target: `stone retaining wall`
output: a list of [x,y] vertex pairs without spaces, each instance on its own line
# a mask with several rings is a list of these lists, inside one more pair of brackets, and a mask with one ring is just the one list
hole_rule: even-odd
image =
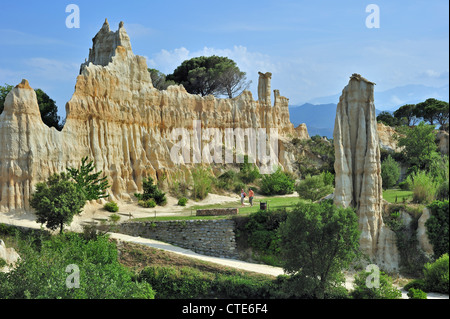
[[228,258],[238,258],[235,237],[235,221],[228,219],[221,220],[201,220],[140,222],[126,222],[120,225],[120,232],[129,235],[153,239],[169,243],[184,248],[189,249],[197,253],[210,256]]
[[214,209],[198,209],[196,212],[196,216],[211,216],[230,215],[237,215],[238,213],[238,208],[216,208]]

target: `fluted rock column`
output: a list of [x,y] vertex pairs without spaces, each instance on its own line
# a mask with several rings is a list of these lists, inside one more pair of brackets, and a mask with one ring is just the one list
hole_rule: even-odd
[[337,107],[334,134],[335,160],[335,186],[334,201],[336,205],[344,207],[354,207],[359,217],[359,227],[361,232],[360,241],[360,249],[374,261],[386,269],[392,270],[398,267],[398,255],[395,243],[395,234],[384,225],[382,217],[383,204],[380,154],[374,102],[374,83],[369,81],[358,74],[353,74],[348,84],[343,90]]

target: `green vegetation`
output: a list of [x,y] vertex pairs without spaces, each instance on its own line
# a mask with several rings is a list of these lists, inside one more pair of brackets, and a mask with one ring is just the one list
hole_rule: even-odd
[[95,168],[93,160],[87,163],[88,156],[81,159],[81,167],[77,169],[75,168],[67,168],[68,172],[87,201],[93,200],[97,200],[103,198],[109,197],[106,191],[110,186],[108,183],[106,176],[100,178],[101,171],[97,172],[93,172]]
[[260,192],[265,195],[279,195],[292,194],[294,191],[294,178],[290,174],[285,172],[279,167],[274,173],[270,174],[263,175],[261,179],[260,186]]
[[126,299],[135,298],[152,299],[156,295],[149,283],[137,281],[133,272],[126,268],[118,262],[117,247],[104,236],[99,236],[92,240],[85,240],[82,234],[67,233],[56,236],[34,235],[15,235],[17,248],[22,259],[11,272],[6,274],[0,272],[0,297],[6,299]]
[[409,298],[410,299],[427,299],[427,294],[421,290],[420,289],[416,289],[412,288],[408,291],[407,295]]
[[413,280],[403,287],[406,291],[410,291],[412,289],[421,290],[425,292],[434,292],[446,294],[449,294],[449,257],[448,253],[444,254],[434,262],[425,264],[423,268],[423,278]]
[[394,287],[392,283],[392,278],[385,273],[380,270],[379,277],[379,286],[373,285],[367,285],[368,277],[375,275],[371,272],[365,270],[358,273],[355,277],[355,288],[350,294],[353,298],[358,299],[397,299],[401,298],[401,291]]
[[244,90],[248,88],[251,82],[246,81],[246,73],[239,70],[235,62],[227,57],[212,56],[208,57],[202,56],[183,61],[181,65],[176,68],[173,73],[166,76],[166,80],[172,81],[179,84],[182,84],[187,91],[192,94],[199,94],[203,96],[209,95],[213,95],[217,96],[224,95],[230,98],[240,94]]
[[288,214],[286,222],[280,225],[280,248],[284,270],[303,283],[303,293],[319,299],[323,299],[328,288],[341,284],[344,280],[342,272],[353,261],[359,256],[359,236],[357,216],[352,209],[338,208],[328,201],[324,201],[319,204],[309,203],[300,203],[293,211]]
[[434,253],[436,258],[444,254],[449,253],[449,200],[443,201],[435,201],[428,206],[431,212],[430,218],[426,221],[425,225],[427,229],[427,234],[430,241],[433,246]]
[[85,204],[86,200],[84,193],[80,191],[75,182],[71,181],[69,176],[64,173],[51,175],[46,182],[36,184],[36,191],[31,196],[30,201],[30,205],[34,208],[38,223],[45,224],[47,228],[54,230],[59,227],[61,234],[63,231],[64,225],[68,225],[72,222],[74,215],[80,214]]
[[213,177],[210,169],[200,167],[196,167],[192,173],[193,184],[192,197],[194,200],[203,199],[208,195],[212,188],[213,182]]
[[185,197],[183,197],[178,200],[178,205],[181,206],[186,206],[188,199]]
[[116,212],[120,209],[119,208],[116,202],[109,202],[104,205],[104,209],[110,212]]
[[36,191],[31,195],[30,202],[30,206],[35,209],[35,213],[37,217],[37,222],[42,224],[46,223],[46,227],[53,230],[59,227],[61,234],[65,224],[70,225],[75,215],[80,214],[87,200],[95,200],[107,197],[106,189],[110,186],[106,180],[106,177],[99,178],[101,171],[93,174],[94,167],[92,161],[86,164],[87,157],[82,159],[82,167],[78,169],[72,168],[67,168],[68,173],[55,174],[49,177],[47,181],[36,185]]
[[430,98],[425,101],[417,104],[407,104],[400,107],[392,113],[385,111],[381,112],[377,117],[377,121],[381,122],[392,127],[399,126],[412,126],[417,125],[418,121],[423,120],[433,125],[440,124],[442,128],[448,131],[449,111],[449,103],[444,101],[437,100],[433,98]]
[[396,185],[398,180],[400,176],[400,168],[398,164],[391,156],[392,155],[388,155],[388,156],[381,164],[381,169],[382,185],[384,189],[392,188],[392,187]]
[[334,189],[333,185],[334,179],[334,175],[329,172],[323,172],[319,175],[311,176],[307,175],[304,180],[300,181],[296,188],[297,193],[299,194],[300,198],[307,199],[312,201],[316,201],[320,199],[329,194],[333,193]]
[[394,189],[387,189],[383,191],[383,199],[391,203],[403,203],[410,199],[412,199],[413,192],[409,190],[405,190],[393,188]]
[[[146,207],[153,207],[157,205],[163,206],[167,204],[167,199],[164,192],[159,189],[157,185],[155,185],[152,176],[147,178],[143,178],[143,194],[137,193],[134,194],[138,201],[139,205]],[[154,201],[155,205],[152,205]]]

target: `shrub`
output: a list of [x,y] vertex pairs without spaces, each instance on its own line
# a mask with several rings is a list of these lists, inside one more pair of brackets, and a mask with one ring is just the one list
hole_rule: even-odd
[[424,271],[424,279],[427,291],[431,291],[440,293],[449,294],[449,257],[448,253],[443,255],[433,263],[426,263]]
[[274,173],[270,174],[263,175],[261,182],[260,190],[262,194],[269,195],[280,195],[289,194],[293,193],[294,189],[294,178],[289,174],[282,171],[281,167],[278,167]]
[[152,198],[151,198],[147,200],[140,200],[138,201],[138,205],[139,205],[145,208],[152,208],[156,206],[157,205],[154,199]]
[[426,284],[424,280],[422,279],[415,279],[410,282],[403,287],[404,289],[404,290],[408,291],[411,289],[421,290],[426,291]]
[[427,294],[421,290],[420,289],[416,289],[412,288],[408,291],[407,296],[411,299],[427,299]]
[[[49,239],[41,240],[39,248],[29,244],[36,239],[32,237],[18,242],[21,259],[12,272],[5,276],[0,275],[0,297],[7,299],[109,299],[154,298],[154,292],[149,284],[145,282],[137,282],[133,273],[118,262],[117,247],[105,236],[99,236],[92,240],[85,240],[82,234],[66,233],[61,235],[53,236]],[[77,265],[79,270],[79,288],[70,289],[66,286],[68,277],[74,274],[74,269],[68,268],[68,265]]]
[[355,289],[349,294],[355,299],[398,299],[402,297],[401,291],[394,287],[392,283],[392,279],[386,274],[380,270],[379,283],[379,287],[368,287],[366,282],[369,275],[373,275],[372,273],[364,270],[355,275]]
[[447,200],[445,201],[435,201],[428,206],[431,212],[430,218],[425,222],[426,232],[429,239],[433,247],[434,253],[434,257],[437,258],[442,255],[449,252],[449,201]]
[[381,170],[382,184],[384,189],[387,189],[393,187],[397,182],[400,176],[400,169],[398,163],[390,156],[392,155],[388,155],[388,157],[382,162],[381,166]]
[[188,200],[187,198],[183,197],[178,200],[178,205],[181,206],[186,206],[186,204]]
[[104,205],[104,209],[110,212],[117,212],[119,209],[118,205],[116,204],[118,203],[113,202],[109,202]]
[[432,176],[425,171],[417,171],[419,172],[414,172],[410,175],[409,175],[407,179],[411,186],[411,190],[413,191],[413,201],[417,203],[428,203],[432,202],[435,198],[437,187],[437,183],[433,180]]
[[449,180],[445,180],[447,181],[442,182],[439,186],[436,193],[436,199],[441,201],[448,200],[449,200]]
[[314,201],[316,201],[333,192],[334,189],[332,184],[333,180],[330,177],[328,172],[324,172],[319,175],[313,176],[308,176],[297,185],[296,189],[298,193],[301,198],[308,199]]
[[212,186],[212,176],[210,170],[201,167],[197,167],[192,173],[193,183],[193,188],[192,195],[194,199],[204,199],[208,195],[211,190]]

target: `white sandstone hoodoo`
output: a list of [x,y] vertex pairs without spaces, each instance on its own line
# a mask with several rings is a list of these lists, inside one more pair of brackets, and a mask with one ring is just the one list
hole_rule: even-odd
[[334,134],[335,160],[335,184],[334,203],[339,206],[355,208],[359,218],[359,226],[361,231],[360,242],[360,249],[370,257],[372,261],[387,270],[398,270],[399,260],[394,232],[384,225],[382,217],[383,206],[380,152],[374,101],[374,83],[369,81],[358,74],[353,74],[348,84],[343,90],[337,107]]
[[[37,182],[42,182],[52,174],[65,171],[67,167],[78,167],[82,158],[86,156],[95,161],[96,169],[104,172],[112,186],[109,191],[113,200],[130,200],[133,193],[142,191],[142,178],[149,176],[158,179],[166,177],[169,182],[175,174],[179,179],[187,178],[194,164],[179,164],[172,161],[170,152],[175,142],[171,133],[174,128],[185,128],[189,130],[191,145],[196,141],[193,131],[193,121],[201,120],[201,128],[217,128],[221,130],[240,128],[276,128],[279,135],[279,164],[286,168],[290,166],[289,155],[283,145],[283,137],[298,135],[289,119],[288,99],[279,95],[277,90],[274,106],[270,104],[270,77],[265,77],[258,87],[265,87],[261,101],[255,101],[248,90],[233,99],[221,99],[210,96],[203,97],[187,93],[183,86],[170,86],[167,90],[161,91],[153,87],[145,58],[134,54],[122,21],[117,31],[111,31],[107,20],[102,27],[93,39],[93,44],[86,62],[81,65],[73,96],[66,104],[66,122],[62,132],[47,127],[41,120],[35,92],[25,79],[6,96],[4,111],[0,116],[0,212],[29,211],[29,198]],[[302,130],[302,136],[308,135]]]

